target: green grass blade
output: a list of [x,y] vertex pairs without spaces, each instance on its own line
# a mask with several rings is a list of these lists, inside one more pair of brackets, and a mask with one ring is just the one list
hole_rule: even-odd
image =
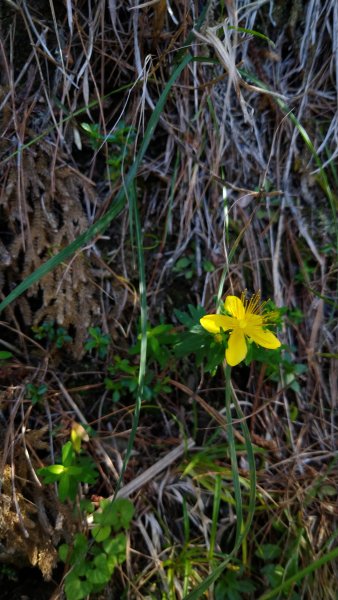
[[236,506],[236,532],[235,547],[240,545],[242,539],[243,523],[243,517],[242,500],[239,476],[237,458],[235,439],[233,429],[231,410],[232,391],[231,388],[231,368],[228,364],[225,369],[226,387],[226,408],[227,430],[228,443],[230,452],[231,466]]
[[218,520],[221,498],[221,476],[216,474],[215,482],[214,495],[213,506],[212,521],[210,537],[209,560],[212,562],[215,549],[216,539],[218,524]]
[[267,42],[273,47],[275,47],[275,43],[268,37],[260,32],[256,30],[248,29],[243,27],[233,26],[227,26],[228,31],[229,30],[233,30],[237,31],[241,33],[245,33],[261,39]]
[[116,485],[115,496],[119,490],[133,447],[138,426],[142,402],[146,369],[147,345],[147,308],[146,281],[144,257],[143,246],[143,239],[139,212],[137,202],[137,195],[135,185],[130,188],[129,201],[130,210],[133,215],[137,249],[139,281],[140,305],[141,338],[140,357],[140,361],[137,393],[135,410],[133,415],[132,428],[128,441],[126,453],[119,478]]
[[[231,368],[227,365],[225,374],[226,376],[226,413],[228,425],[228,441],[230,450],[236,506],[237,525],[236,532],[236,539],[234,547],[232,551],[210,574],[198,587],[185,597],[185,600],[198,600],[215,582],[222,574],[229,562],[236,554],[247,535],[250,529],[255,512],[256,492],[256,472],[253,447],[251,441],[249,431],[240,406],[231,386]],[[241,419],[241,427],[243,432],[249,465],[249,481],[250,487],[248,516],[243,526],[243,519],[242,502],[236,452],[234,436],[232,426],[231,411],[230,409],[231,399],[233,399],[238,417]]]
[[269,600],[273,598],[279,594],[284,590],[290,586],[298,582],[314,571],[327,563],[332,561],[338,557],[338,548],[336,547],[331,551],[325,554],[303,569],[294,574],[293,576],[287,579],[275,589],[261,595],[257,600]]
[[15,288],[0,304],[0,312],[24,292],[32,285],[36,283],[44,276],[75,253],[91,240],[105,231],[113,219],[121,212],[125,205],[126,199],[126,194],[137,174],[141,162],[149,145],[168,96],[173,85],[184,69],[192,59],[192,55],[186,55],[181,62],[175,69],[164,89],[150,118],[138,153],[125,179],[124,185],[120,190],[106,214],[79,236],[70,244],[56,255],[44,263]]
[[254,452],[250,434],[245,417],[242,411],[235,393],[232,387],[232,396],[238,418],[242,421],[240,423],[245,442],[246,452],[249,465],[249,497],[248,516],[244,527],[242,540],[244,539],[249,532],[253,518],[255,513],[256,501],[256,468]]

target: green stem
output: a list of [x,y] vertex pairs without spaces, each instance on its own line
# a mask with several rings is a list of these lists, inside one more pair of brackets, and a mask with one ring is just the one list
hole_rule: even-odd
[[225,391],[227,428],[227,432],[233,479],[234,491],[236,506],[236,537],[235,546],[239,546],[239,541],[241,537],[243,526],[243,518],[242,501],[239,476],[235,441],[232,421],[231,406],[232,398],[231,375],[231,367],[227,364],[225,368],[226,389]]

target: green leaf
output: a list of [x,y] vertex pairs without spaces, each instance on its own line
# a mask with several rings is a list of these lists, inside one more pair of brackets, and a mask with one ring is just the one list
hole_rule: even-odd
[[111,572],[107,564],[107,558],[105,554],[102,553],[94,558],[94,563],[95,567],[94,567],[87,572],[87,578],[91,583],[98,584],[103,584],[109,581],[111,576]]
[[112,397],[112,401],[115,403],[117,403],[119,401],[120,397],[120,394],[116,389],[113,393]]
[[69,467],[73,463],[75,456],[75,454],[71,441],[68,441],[62,448],[62,463],[65,467]]
[[147,334],[148,337],[157,336],[173,331],[173,326],[168,324],[161,324],[157,326],[156,326],[148,331]]
[[13,354],[11,352],[7,351],[0,351],[0,360],[6,360],[13,357]]
[[233,26],[228,26],[229,31],[230,30],[235,30],[239,32],[246,33],[253,36],[263,39],[263,40],[268,42],[271,46],[275,47],[275,43],[269,38],[265,35],[255,30],[249,29],[243,27]]
[[67,600],[82,600],[91,593],[92,589],[92,585],[87,581],[83,581],[77,577],[72,577],[72,573],[66,576],[65,585],[65,591]]
[[86,536],[82,533],[78,533],[74,536],[74,540],[73,549],[74,547],[75,560],[78,560],[79,558],[83,558],[86,556],[88,549],[88,541]]
[[80,510],[90,514],[94,512],[95,508],[93,502],[85,498],[80,500]]
[[281,553],[281,549],[278,545],[274,544],[264,544],[260,546],[259,547],[255,553],[255,555],[265,561],[274,561],[275,559],[280,557]]
[[74,485],[72,485],[72,479],[66,474],[65,474],[61,476],[58,486],[58,494],[61,502],[65,502],[67,498],[74,500],[76,496],[76,483],[75,486],[75,494],[74,491]]
[[200,319],[206,314],[204,308],[200,306],[195,307],[189,304],[188,307],[189,313],[174,309],[174,314],[180,323],[184,325],[190,329],[194,325],[199,324]]
[[160,345],[158,339],[155,338],[157,337],[150,337],[149,341],[150,345],[150,347],[153,353],[156,354],[160,352]]
[[215,269],[214,265],[209,261],[207,260],[203,260],[202,264],[204,272],[213,272]]
[[40,472],[43,471],[47,473],[49,473],[53,475],[60,475],[65,472],[66,469],[65,469],[64,465],[59,464],[55,464],[47,467],[45,467],[41,469],[39,469]]
[[191,263],[191,259],[187,258],[188,257],[183,257],[177,261],[173,269],[173,271],[178,272],[176,271],[181,271],[187,268]]
[[284,574],[284,568],[280,565],[270,564],[266,564],[268,565],[263,566],[261,570],[262,572],[266,577],[269,583],[272,587],[274,587],[278,586],[281,582],[283,578]]
[[69,558],[69,550],[70,546],[67,544],[63,544],[58,548],[58,552],[60,560],[65,563],[67,562],[67,558]]
[[107,539],[109,536],[111,532],[111,527],[108,525],[97,525],[91,531],[92,535],[97,542],[101,542]]
[[134,507],[132,503],[127,499],[122,498],[118,498],[107,505],[103,509],[102,516],[104,524],[112,526],[115,531],[122,528],[128,528],[134,514]]
[[102,545],[105,552],[109,555],[117,557],[118,556],[122,556],[125,560],[126,550],[126,538],[125,534],[121,533],[113,537],[105,540]]

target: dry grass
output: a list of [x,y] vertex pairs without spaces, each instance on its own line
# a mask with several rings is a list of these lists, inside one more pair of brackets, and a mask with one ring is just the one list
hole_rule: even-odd
[[[174,308],[184,310],[188,303],[213,308],[224,266],[228,267],[223,291],[258,290],[288,310],[281,338],[289,348],[286,368],[272,382],[259,364],[234,371],[234,387],[249,423],[253,441],[261,451],[258,467],[259,501],[252,536],[248,541],[246,567],[254,569],[256,547],[283,537],[286,548],[297,548],[300,565],[306,566],[322,552],[336,528],[337,506],[331,491],[337,486],[336,443],[337,386],[335,225],[329,201],[321,185],[320,170],[289,117],[282,112],[275,100],[281,97],[304,127],[324,165],[331,190],[337,194],[337,141],[338,15],[334,0],[303,3],[235,0],[223,15],[219,3],[211,2],[204,23],[189,45],[191,53],[206,60],[190,63],[173,89],[138,177],[138,197],[144,234],[149,322],[172,321]],[[1,299],[30,272],[72,240],[74,236],[103,215],[120,186],[158,98],[173,69],[176,55],[199,19],[198,4],[187,0],[167,2],[72,2],[8,0],[1,4],[0,169],[1,266],[0,289]],[[51,460],[68,437],[72,418],[92,425],[99,433],[89,448],[100,466],[101,482],[98,495],[113,495],[130,430],[133,398],[114,407],[104,387],[103,376],[112,354],[124,357],[129,346],[135,342],[138,317],[137,273],[127,208],[102,238],[94,240],[83,253],[7,310],[1,336],[2,347],[12,350],[16,359],[1,368],[1,464],[15,466],[24,453],[32,483],[41,459],[26,431],[48,426]],[[144,410],[126,477],[127,485],[180,444],[183,432],[196,441],[195,450],[134,492],[137,520],[131,535],[130,557],[121,581],[131,598],[156,598],[160,588],[167,597],[183,598],[185,531],[182,513],[184,501],[190,518],[191,582],[195,585],[208,574],[213,489],[217,472],[230,484],[225,434],[222,430],[222,381],[211,381],[186,361],[167,370],[177,386],[154,401],[156,412]],[[44,314],[71,329],[76,341],[72,354],[45,347],[34,339],[31,326],[40,323]],[[86,328],[97,325],[112,336],[113,346],[107,361],[80,362]],[[122,121],[135,128],[136,139],[112,178],[108,176],[107,159],[117,150],[105,139]],[[326,599],[335,597],[335,564],[320,568],[317,578],[304,581],[301,598]],[[234,513],[227,501],[220,515],[217,550],[228,551],[225,539],[233,531]],[[43,410],[35,411],[25,393],[27,382],[49,385]],[[23,539],[27,534],[21,502],[22,482],[12,472],[12,497]],[[39,524],[47,537],[59,522],[59,538],[69,518],[57,509]],[[81,128],[82,122],[98,124],[104,138],[95,148]],[[174,269],[178,259],[189,256],[192,279]],[[274,45],[235,28],[257,30],[274,41]],[[268,92],[245,77],[245,72],[254,74]],[[219,429],[213,454],[207,439]],[[239,452],[239,463],[246,478],[246,457]],[[292,366],[303,363],[307,370],[297,375]],[[86,306],[81,305],[81,284],[86,291]],[[237,250],[231,262],[228,257],[235,244]],[[192,393],[182,391],[182,380]],[[176,564],[170,576],[169,560]],[[205,259],[214,267],[207,272]]]

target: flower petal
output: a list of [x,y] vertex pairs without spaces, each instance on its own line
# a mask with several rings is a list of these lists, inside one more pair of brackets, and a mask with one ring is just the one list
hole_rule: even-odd
[[242,329],[237,328],[229,335],[228,347],[226,351],[226,361],[230,366],[234,366],[238,364],[246,357],[247,353],[247,346],[244,333]]
[[241,299],[235,296],[227,296],[225,302],[225,310],[231,314],[234,317],[238,319],[244,319],[245,317],[245,308]]
[[213,334],[220,333],[221,329],[225,331],[232,329],[237,325],[237,321],[231,317],[215,314],[205,316],[200,319],[200,323],[204,329]]
[[261,327],[264,323],[264,319],[262,315],[255,314],[251,314],[246,312],[245,319],[248,325],[248,327]]
[[254,342],[263,347],[269,349],[276,349],[281,346],[281,343],[275,335],[269,330],[265,330],[261,327],[253,326],[248,325],[244,331],[245,335],[251,338]]

